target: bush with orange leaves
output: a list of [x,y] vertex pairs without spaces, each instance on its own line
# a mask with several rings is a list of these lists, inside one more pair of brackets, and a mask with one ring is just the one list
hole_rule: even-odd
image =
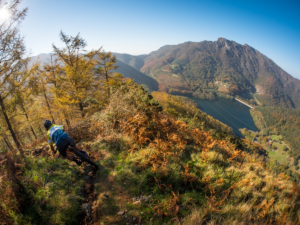
[[252,155],[238,149],[229,140],[215,137],[209,132],[196,127],[192,128],[187,124],[163,113],[156,101],[141,87],[132,83],[128,83],[115,90],[106,109],[100,114],[95,114],[91,121],[89,133],[99,137],[112,136],[118,137],[127,136],[129,141],[128,145],[132,147],[124,152],[117,171],[120,181],[126,178],[135,189],[131,191],[138,193],[142,192],[156,196],[151,209],[157,212],[161,217],[174,218],[186,224],[265,224],[278,223],[292,224],[299,223],[300,188],[288,180],[284,175],[276,177],[269,171],[265,169],[263,164],[256,155]]
[[[131,82],[127,82],[115,89],[106,108],[81,122],[70,131],[73,137],[95,139],[104,138],[120,146],[120,140],[127,140],[126,148],[119,147],[120,154],[116,174],[116,178],[122,186],[125,178],[129,186],[128,193],[134,196],[142,192],[154,196],[154,200],[150,203],[151,210],[159,215],[163,221],[173,220],[180,221],[185,224],[299,224],[300,190],[299,186],[290,181],[286,175],[276,176],[266,169],[263,161],[257,153],[261,151],[249,143],[245,143],[238,138],[227,137],[207,131],[201,127],[202,117],[197,118],[199,123],[189,124],[167,113],[162,112],[162,107],[140,86]],[[257,154],[248,154],[253,152]]]

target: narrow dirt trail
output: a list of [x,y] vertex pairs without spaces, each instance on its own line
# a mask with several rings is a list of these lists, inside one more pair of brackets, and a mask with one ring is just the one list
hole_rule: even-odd
[[[99,168],[97,172],[92,174],[91,166],[85,166],[83,173],[85,200],[82,205],[82,207],[85,212],[85,216],[80,224],[86,225],[97,224],[111,224],[142,225],[142,217],[128,207],[133,203],[133,196],[127,193],[126,182],[121,184],[116,179],[116,172],[117,162],[112,159],[111,152],[105,149],[98,149],[95,151],[89,151],[88,147],[83,145],[82,148],[86,148],[88,153],[90,153],[91,159],[99,163],[100,160]],[[90,173],[89,177],[85,176]]]
[[95,175],[96,171],[95,170],[92,166],[85,164],[82,169],[82,173],[84,182],[84,186],[83,193],[85,199],[82,203],[82,209],[84,213],[84,216],[80,224],[85,225],[87,225],[94,224],[95,220],[93,217],[93,212],[92,214],[94,201],[96,201],[97,197],[94,191],[94,185]]
[[[90,156],[92,161],[96,162],[100,168],[96,171],[90,164],[84,163],[80,167],[80,178],[84,181],[82,193],[84,200],[80,202],[82,210],[82,216],[78,224],[83,225],[106,224],[116,224],[137,225],[146,224],[142,220],[142,216],[132,208],[127,207],[133,204],[133,200],[136,196],[129,195],[127,192],[126,182],[121,183],[116,180],[116,173],[117,161],[113,159],[111,152],[104,148],[93,150],[91,150],[91,146],[95,143],[88,144],[84,143],[78,144],[80,148],[86,150]],[[36,149],[27,150],[27,153],[35,157],[44,157],[55,158],[59,155],[53,155],[47,144],[44,144]]]

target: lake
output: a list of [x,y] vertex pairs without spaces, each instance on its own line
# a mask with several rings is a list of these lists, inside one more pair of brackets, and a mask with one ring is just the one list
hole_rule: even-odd
[[190,98],[197,103],[199,108],[204,112],[218,120],[223,123],[231,127],[236,135],[243,138],[243,136],[238,129],[245,128],[254,131],[258,131],[250,114],[250,108],[247,106],[235,100],[231,100],[220,98],[216,101],[212,101],[195,98]]

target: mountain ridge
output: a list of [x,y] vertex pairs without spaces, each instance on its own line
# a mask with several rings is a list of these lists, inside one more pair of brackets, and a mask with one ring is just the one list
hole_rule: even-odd
[[[300,101],[298,97],[300,93],[300,81],[289,74],[280,67],[272,60],[254,48],[246,44],[242,45],[224,38],[218,38],[218,41],[187,42],[176,45],[169,45],[163,46],[157,50],[150,53],[146,56],[130,56],[128,53],[126,62],[122,54],[116,54],[117,59],[134,67],[147,75],[155,78],[160,84],[168,87],[168,89],[175,88],[193,91],[200,88],[205,89],[209,82],[202,82],[205,80],[212,82],[224,79],[230,80],[229,85],[232,87],[236,85],[240,94],[244,93],[246,89],[256,94],[256,97],[264,104],[292,108],[300,108]],[[137,67],[135,61],[140,61]],[[195,86],[195,82],[199,84]]]
[[[129,77],[136,80],[140,84],[144,84],[148,85],[150,90],[157,91],[159,83],[160,90],[172,93],[178,93],[184,91],[196,97],[212,91],[220,92],[231,95],[248,96],[253,99],[252,95],[264,105],[275,106],[300,109],[300,81],[289,74],[280,67],[272,60],[254,48],[246,44],[242,45],[234,41],[228,40],[224,38],[218,38],[217,41],[186,42],[176,45],[166,45],[161,47],[157,50],[144,55],[132,55],[124,53],[113,53],[117,57],[120,68],[115,71],[124,73],[125,77]],[[223,88],[216,85],[216,81],[222,81]],[[47,53],[38,55],[45,60],[47,57]],[[211,86],[215,89],[208,90]]]
[[[124,75],[124,77],[127,77],[134,80],[134,82],[138,83],[139,84],[146,85],[149,89],[151,91],[157,91],[158,89],[158,84],[156,80],[144,74],[140,71],[134,67],[129,65],[121,60],[118,60],[116,64],[118,67],[115,71]],[[51,59],[51,54],[43,53],[39,54],[39,55],[31,57],[30,65],[39,60],[39,61],[42,65],[48,63],[50,63]]]

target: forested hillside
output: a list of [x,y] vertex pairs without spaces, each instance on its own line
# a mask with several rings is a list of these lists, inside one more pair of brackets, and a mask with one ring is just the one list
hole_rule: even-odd
[[297,165],[300,158],[300,138],[299,140],[300,134],[300,112],[296,110],[274,107],[256,107],[255,110],[261,113],[263,121],[265,127],[263,127],[262,132],[267,134],[270,132],[274,132],[277,134],[281,134],[288,145],[292,151],[288,152],[290,156],[294,157],[297,162],[296,165]]
[[151,77],[155,78],[159,82],[161,91],[172,92],[187,94],[203,98],[211,98],[210,94],[215,94],[222,93],[224,96],[229,95],[233,96],[238,95],[255,103],[254,95],[260,103],[267,105],[294,108],[300,108],[300,102],[299,98],[300,90],[300,81],[292,77],[279,67],[271,60],[257,50],[246,44],[241,45],[233,41],[230,41],[220,37],[217,41],[189,42],[177,45],[171,45],[165,46],[156,51],[152,52],[148,55],[129,57],[131,56],[119,54],[117,58],[124,62],[135,66],[135,61],[139,62],[137,68],[141,68],[140,70]]
[[116,55],[117,59],[131,66],[140,71],[140,70],[144,65],[144,59],[148,56],[146,55],[133,56],[129,54],[114,53],[112,54]]
[[[240,224],[247,224],[251,221],[258,224],[272,222],[290,224],[298,223],[298,213],[300,188],[284,174],[276,175],[267,170],[265,159],[260,150],[249,142],[242,142],[225,134],[213,134],[205,130],[201,119],[194,118],[186,106],[190,104],[176,98],[170,102],[178,108],[178,112],[182,114],[179,121],[177,115],[170,115],[166,106],[167,114],[163,113],[160,105],[140,86],[129,81],[123,83],[112,92],[106,107],[74,124],[72,134],[75,139],[79,137],[83,140],[80,145],[87,149],[100,168],[93,176],[86,176],[84,171],[64,160],[50,157],[52,153],[44,147],[41,155],[26,156],[6,154],[3,159],[9,163],[2,163],[1,174],[5,182],[2,187],[0,214],[5,215],[0,222],[24,224],[35,224],[51,220],[53,224],[79,224],[83,221],[93,221],[94,225],[100,222],[106,224],[133,224],[136,220],[143,224],[162,224],[178,222],[185,224],[197,224],[202,221],[213,223]],[[81,194],[80,189],[83,189],[85,194]],[[36,142],[35,147],[41,145]]]
[[[20,1],[12,0],[8,6],[13,19],[7,21],[0,26],[0,156],[0,224],[51,224],[55,225],[70,224],[187,224],[300,224],[300,187],[295,177],[286,176],[279,167],[274,169],[270,164],[267,153],[258,145],[234,136],[230,128],[202,112],[188,99],[159,92],[149,93],[144,86],[138,84],[116,72],[117,64],[116,57],[100,48],[92,51],[85,51],[86,41],[78,35],[70,36],[61,31],[60,36],[63,48],[53,44],[54,57],[48,63],[31,65],[25,54],[25,45],[18,26],[27,14],[27,9],[19,10]],[[81,149],[85,149],[98,167],[92,167],[85,162],[80,166],[50,150],[43,125],[45,119],[50,119],[53,123],[65,125],[65,130],[76,142]],[[288,121],[288,111],[278,111]]]
[[[5,148],[13,149],[12,140],[17,147],[22,153],[22,146],[36,139],[39,134],[43,133],[42,120],[46,118],[50,119],[55,123],[63,123],[68,126],[84,116],[97,110],[105,105],[110,94],[110,87],[119,85],[123,78],[122,74],[114,72],[117,67],[116,62],[116,58],[110,53],[104,52],[101,48],[88,52],[83,51],[87,43],[78,35],[74,37],[69,36],[61,32],[60,37],[65,46],[59,49],[53,44],[54,57],[46,63],[42,65],[38,62],[31,64],[28,58],[23,59],[25,51],[25,47],[22,38],[17,39],[17,26],[14,31],[1,30],[3,31],[1,43],[11,48],[3,48],[0,60],[1,69],[0,73],[1,81],[0,99],[1,111],[1,135],[3,138],[2,146]],[[11,58],[7,57],[11,54]]]
[[149,88],[150,91],[157,91],[159,87],[159,86],[158,82],[154,79],[146,75],[132,67],[126,64],[119,60],[115,63],[118,67],[115,71],[122,74],[125,77],[129,78],[133,80],[138,84],[140,84],[148,88]]

